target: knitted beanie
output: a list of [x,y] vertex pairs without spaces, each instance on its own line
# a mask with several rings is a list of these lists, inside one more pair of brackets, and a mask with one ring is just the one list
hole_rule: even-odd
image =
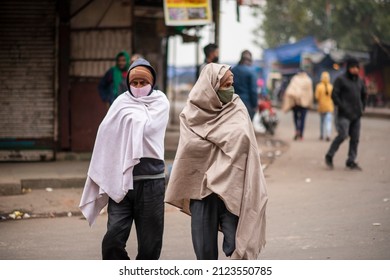
[[148,67],[142,66],[137,66],[130,71],[129,76],[129,82],[131,83],[133,80],[138,79],[142,79],[146,81],[150,84],[153,85],[154,79],[153,81],[153,76],[151,72]]

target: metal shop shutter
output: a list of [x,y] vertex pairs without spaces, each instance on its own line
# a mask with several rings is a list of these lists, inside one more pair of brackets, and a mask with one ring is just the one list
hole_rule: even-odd
[[[55,47],[56,13],[54,0],[0,0],[0,7],[0,134],[0,160],[21,160],[32,159],[34,153],[42,159],[52,155],[54,148],[55,126],[55,88],[56,70],[55,59],[56,51]],[[27,155],[29,151],[36,151]]]

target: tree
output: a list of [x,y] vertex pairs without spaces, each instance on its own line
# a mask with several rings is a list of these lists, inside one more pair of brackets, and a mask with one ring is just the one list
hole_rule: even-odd
[[263,20],[255,34],[257,36],[264,35],[265,44],[261,47],[273,47],[301,39],[307,36],[314,36],[320,41],[330,38],[335,40],[339,48],[353,50],[368,50],[375,37],[386,42],[390,42],[390,0],[318,0],[314,1],[306,0],[269,0],[256,12],[264,14]]

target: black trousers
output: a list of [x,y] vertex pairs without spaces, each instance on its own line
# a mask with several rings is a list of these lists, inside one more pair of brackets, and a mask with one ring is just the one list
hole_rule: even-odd
[[350,120],[344,117],[336,117],[336,127],[338,134],[336,138],[333,141],[327,153],[328,156],[333,157],[339,148],[342,142],[349,137],[350,137],[348,154],[347,163],[355,162],[357,156],[357,152],[359,140],[360,132],[360,117],[354,120]]
[[293,116],[294,124],[297,135],[298,136],[303,137],[305,125],[305,121],[307,112],[308,109],[300,106],[294,106],[293,109]]
[[231,256],[235,249],[235,239],[238,221],[238,217],[228,211],[223,201],[214,193],[201,200],[190,200],[191,222],[191,226],[192,240],[195,253],[198,260],[218,260],[218,230],[220,228],[224,236],[223,245],[223,250],[226,256]]
[[103,239],[102,246],[102,255],[103,259],[119,260],[130,259],[125,249],[132,225],[134,220],[136,229],[138,245],[138,253],[135,259],[142,260],[157,260],[160,256],[162,246],[164,222],[164,205],[165,179],[154,179],[152,180],[146,180],[134,181],[134,189],[129,191],[124,199],[119,204],[109,198],[108,209],[108,216],[107,231]]

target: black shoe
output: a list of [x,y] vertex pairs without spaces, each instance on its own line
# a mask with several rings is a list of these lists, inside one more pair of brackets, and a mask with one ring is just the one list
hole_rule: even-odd
[[325,162],[327,166],[331,169],[332,169],[334,168],[333,163],[333,158],[331,156],[327,155],[325,157]]
[[362,171],[362,169],[357,163],[353,162],[347,162],[346,165],[346,167],[350,169],[351,170],[355,170]]

